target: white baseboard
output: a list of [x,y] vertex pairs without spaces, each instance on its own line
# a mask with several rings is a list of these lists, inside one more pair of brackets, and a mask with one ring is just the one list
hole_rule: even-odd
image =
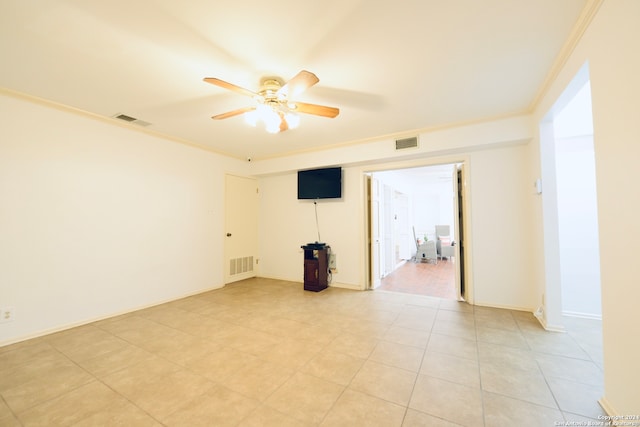
[[615,416],[619,414],[618,412],[614,410],[609,401],[604,396],[598,400],[599,404],[608,416]]
[[544,329],[551,332],[560,332],[562,333],[567,332],[566,331],[563,325],[559,325],[547,324],[546,319],[543,314],[543,312],[537,311],[533,313],[536,318]]
[[[327,285],[331,287],[341,288],[353,290],[364,290],[361,285],[354,284],[350,284],[338,282],[332,282]],[[293,280],[290,278],[286,278],[274,276],[268,276],[262,275],[257,277],[260,278],[287,281],[298,284],[303,287],[303,281],[299,280]]]
[[491,303],[481,302],[476,301],[473,305],[483,307],[505,309],[516,311],[534,312],[532,311],[534,310],[530,307],[524,307],[508,305],[495,304]]
[[127,314],[167,303],[203,293],[222,288],[224,284],[188,293],[183,295],[160,301],[113,313],[108,315],[91,318],[66,324],[25,335],[8,339],[8,340],[0,342],[0,347],[13,344],[47,335],[85,325],[99,321]]
[[588,319],[597,320],[602,320],[602,316],[593,314],[577,312],[565,311],[561,312],[564,316],[571,317]]
[[293,279],[289,277],[284,277],[272,275],[266,275],[260,274],[255,277],[259,279],[261,279],[259,278],[274,280],[290,282],[295,283],[303,283],[299,278]]
[[333,282],[335,283],[330,283],[329,286],[332,287],[347,289],[352,290],[363,290],[363,288],[362,287],[358,285],[342,283],[338,282]]

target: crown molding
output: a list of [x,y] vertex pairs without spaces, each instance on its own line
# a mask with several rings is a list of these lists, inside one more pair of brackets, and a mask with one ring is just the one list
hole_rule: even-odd
[[582,11],[560,51],[541,85],[531,103],[528,110],[530,114],[537,108],[544,95],[548,92],[552,84],[556,79],[585,33],[592,21],[604,0],[587,0],[587,1]]
[[148,128],[118,120],[112,117],[104,116],[81,109],[21,92],[10,89],[4,87],[0,87],[0,94],[57,110],[98,121],[155,137],[206,151],[223,156],[241,160],[242,158],[207,146],[159,132]]

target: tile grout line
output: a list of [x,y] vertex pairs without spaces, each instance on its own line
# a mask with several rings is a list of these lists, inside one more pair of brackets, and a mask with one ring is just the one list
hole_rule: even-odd
[[24,425],[18,416],[18,415],[14,410],[8,403],[2,394],[1,392],[0,394],[0,398],[1,400],[10,412],[11,414],[18,423],[22,426]]
[[409,409],[411,409],[411,404],[417,383],[420,377],[423,363],[428,349],[429,343],[431,340],[436,319],[437,319],[437,315],[440,310],[440,303],[439,301],[434,318],[434,319],[428,332],[428,338],[424,348],[421,360],[416,373],[416,377],[413,384],[410,395],[409,399],[405,408],[405,411],[401,425],[404,424]]
[[486,426],[487,424],[485,406],[485,391],[483,387],[482,377],[481,370],[480,346],[477,344],[479,343],[478,336],[478,322],[476,316],[476,311],[474,305],[473,312],[474,325],[476,348],[476,353],[478,364],[478,372],[480,392],[480,400],[482,412],[483,425]]

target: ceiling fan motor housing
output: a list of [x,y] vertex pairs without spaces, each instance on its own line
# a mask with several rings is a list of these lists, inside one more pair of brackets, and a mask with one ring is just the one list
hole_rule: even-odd
[[283,84],[282,81],[276,78],[271,77],[263,79],[259,93],[267,98],[271,96],[275,97],[277,93],[281,88]]

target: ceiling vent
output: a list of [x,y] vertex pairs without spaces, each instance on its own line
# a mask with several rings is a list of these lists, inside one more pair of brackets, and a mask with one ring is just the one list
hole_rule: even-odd
[[407,138],[396,140],[395,143],[395,149],[398,150],[413,148],[417,148],[418,146],[418,138],[416,137],[409,137],[411,138]]
[[151,125],[151,123],[143,121],[133,117],[123,114],[119,113],[111,117],[119,120],[145,127]]

